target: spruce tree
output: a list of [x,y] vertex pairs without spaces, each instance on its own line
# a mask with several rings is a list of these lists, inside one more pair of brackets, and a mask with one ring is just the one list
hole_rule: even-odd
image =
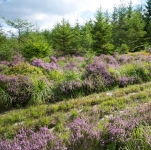
[[149,43],[150,45],[151,43],[151,0],[147,0],[146,2],[144,15],[144,19],[146,23],[146,24],[145,28],[144,28],[147,33],[146,36],[147,40]]
[[122,3],[118,6],[114,6],[112,16],[112,42],[118,51],[122,45],[123,44],[125,44],[126,37],[127,35],[126,36],[127,32],[126,34],[127,29],[126,20],[125,20],[127,13],[127,9],[125,5],[125,4]]
[[98,12],[96,14],[94,23],[92,31],[92,37],[93,41],[92,46],[94,53],[95,51],[97,55],[103,54],[107,54],[112,53],[113,47],[114,46],[110,43],[111,41],[112,32],[111,24],[110,26],[108,18],[105,18],[103,13],[101,9],[100,7],[100,9],[96,11]]
[[72,44],[74,45],[72,45],[75,50],[77,53],[80,52],[82,39],[81,30],[81,26],[78,21],[79,20],[77,20],[75,25],[73,29],[73,39]]
[[87,52],[92,50],[92,28],[93,24],[91,20],[89,21],[87,21],[81,28],[81,51],[80,49],[81,53],[87,53]]
[[73,31],[70,24],[69,23],[69,22],[64,19],[62,19],[61,23],[57,23],[52,30],[52,34],[53,46],[58,55],[74,54],[75,52],[72,41],[73,41],[74,36]]
[[53,44],[52,39],[52,32],[48,29],[46,29],[41,32],[41,33],[45,38],[46,39],[48,44],[51,45]]
[[140,50],[143,47],[144,43],[144,37],[146,33],[144,30],[145,24],[146,23],[142,20],[141,15],[138,11],[134,11],[131,16],[131,18],[127,18],[127,22],[126,20],[128,29],[126,32],[127,34],[126,44],[130,47],[130,51],[132,52]]

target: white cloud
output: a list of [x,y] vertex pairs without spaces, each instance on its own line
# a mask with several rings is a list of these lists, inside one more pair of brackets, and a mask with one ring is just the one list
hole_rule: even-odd
[[[119,4],[121,0],[70,0],[0,0],[0,15],[5,17],[9,19],[17,19],[15,18],[23,19],[27,19],[36,26],[36,21],[40,29],[49,28],[51,29],[54,25],[64,17],[66,19],[72,24],[78,19],[80,23],[81,23],[88,19],[93,17],[96,10],[101,6],[103,10],[109,9],[110,10],[112,9],[114,4]],[[141,0],[133,0],[133,4],[135,4],[139,2]],[[124,0],[128,2],[130,0]]]

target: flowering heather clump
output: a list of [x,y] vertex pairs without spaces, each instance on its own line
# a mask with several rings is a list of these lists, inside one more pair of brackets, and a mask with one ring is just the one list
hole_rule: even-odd
[[119,65],[116,59],[112,56],[101,54],[98,58],[101,62],[105,63],[107,66],[115,68],[119,67]]
[[64,67],[65,69],[66,70],[73,70],[78,71],[77,64],[76,62],[72,62],[68,64]]
[[94,62],[90,64],[86,67],[86,76],[87,78],[91,76],[94,76],[94,80],[98,74],[101,78],[101,79],[105,85],[106,86],[108,87],[114,84],[114,82],[115,82],[113,77],[111,75],[106,69],[104,65],[97,61],[98,62]]
[[118,79],[119,88],[120,87],[124,87],[130,84],[133,84],[137,82],[136,78],[132,77],[122,77]]
[[109,119],[109,123],[105,124],[102,131],[101,132],[101,143],[102,147],[106,146],[113,143],[115,144],[115,147],[119,147],[118,148],[124,144],[126,142],[130,140],[131,136],[131,135],[134,130],[139,124],[140,120],[139,119],[134,117],[129,114],[126,115],[122,115],[114,117]]
[[81,88],[82,86],[82,85],[81,81],[77,80],[72,80],[74,81],[67,82],[63,82],[60,87],[61,88],[61,92],[67,94],[71,93],[69,94],[71,94],[73,90],[77,90]]
[[147,62],[151,62],[151,56],[149,56],[146,58]]
[[141,105],[137,108],[137,115],[141,120],[145,122],[149,125],[151,125],[151,103],[148,104],[146,105],[147,104]]
[[80,62],[86,61],[88,59],[85,57],[79,56],[75,56],[77,57],[74,57],[74,59]]
[[52,134],[45,126],[44,128],[42,128],[37,132],[35,132],[31,130],[26,130],[22,129],[19,133],[19,134],[16,135],[12,141],[6,140],[0,140],[0,150],[48,150],[46,149],[53,150],[67,150],[67,149],[62,142],[62,141],[60,138],[59,140],[53,135]]
[[27,76],[21,75],[17,75],[7,76],[2,74],[1,76],[0,74],[0,84],[3,89],[8,93],[11,98],[10,103],[12,103],[14,105],[19,104],[23,104],[27,103],[30,98],[32,93],[33,85],[29,77]]
[[117,58],[116,58],[118,63],[121,64],[129,63],[133,61],[134,57],[133,56],[129,56],[125,54],[121,55],[118,55]]
[[136,55],[134,58],[136,62],[136,60],[142,61],[146,61],[146,59],[147,57],[143,55],[139,54],[140,55]]
[[6,66],[10,65],[10,62],[6,61],[0,61],[0,64],[4,65],[8,65]]
[[52,61],[51,63],[46,63],[40,59],[37,59],[37,58],[33,60],[31,64],[31,65],[43,68],[49,71],[51,71],[53,69],[58,69],[59,68],[58,63]]
[[93,148],[95,148],[97,142],[99,138],[98,133],[98,131],[94,131],[93,128],[94,127],[90,124],[88,124],[86,120],[80,118],[76,118],[72,123],[70,123],[69,127],[71,131],[70,135],[69,142],[68,150],[85,150],[83,149],[89,150]]
[[52,62],[57,63],[58,61],[56,57],[52,56],[50,58],[51,63]]
[[66,61],[66,58],[64,57],[58,57],[58,61]]
[[21,54],[16,54],[18,55],[14,55],[12,58],[12,61],[10,63],[11,66],[18,65],[16,64],[23,63],[25,60],[22,56]]

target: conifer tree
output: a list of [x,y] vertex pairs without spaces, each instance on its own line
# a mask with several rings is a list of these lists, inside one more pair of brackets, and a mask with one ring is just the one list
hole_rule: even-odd
[[140,50],[143,46],[144,44],[144,40],[143,40],[146,33],[144,30],[145,24],[146,23],[142,20],[141,15],[138,11],[134,11],[131,16],[131,18],[127,18],[127,22],[126,20],[128,29],[126,32],[127,34],[126,44],[130,47],[130,51],[132,52]]
[[81,26],[78,21],[77,19],[74,29],[73,27],[73,39],[72,44],[73,42],[73,48],[77,51],[75,52],[80,52],[82,39],[81,30]]
[[52,32],[48,29],[46,29],[41,32],[41,33],[45,38],[46,39],[48,44],[51,45],[53,44],[52,39]]
[[110,26],[108,18],[105,18],[103,13],[101,9],[100,7],[100,9],[96,11],[98,12],[96,14],[94,23],[92,33],[93,45],[92,43],[93,51],[98,55],[103,54],[107,54],[112,53],[113,47],[114,46],[110,43],[111,41],[112,32],[111,24]]
[[145,30],[147,33],[146,37],[148,42],[149,42],[150,45],[151,43],[151,0],[147,0],[146,3],[145,8],[144,19],[146,23]]
[[58,53],[59,55],[66,54],[74,54],[75,52],[72,41],[73,41],[73,31],[70,24],[69,23],[69,22],[64,19],[62,19],[61,23],[57,23],[52,30],[52,34],[53,46],[56,51],[60,53]]
[[91,19],[90,21],[88,21],[83,25],[81,29],[81,33],[82,39],[81,39],[82,53],[85,53],[92,50],[92,41],[93,43],[92,36],[92,30],[93,24]]
[[127,28],[125,19],[127,12],[127,10],[125,4],[122,3],[118,6],[114,6],[112,16],[112,42],[116,48],[116,49],[120,49],[120,47],[123,46],[121,45],[125,43],[126,36],[126,32]]

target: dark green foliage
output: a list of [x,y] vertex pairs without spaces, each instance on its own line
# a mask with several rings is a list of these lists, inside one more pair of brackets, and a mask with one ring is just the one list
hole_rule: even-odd
[[81,47],[80,53],[85,53],[89,51],[92,51],[92,41],[93,43],[92,36],[92,27],[93,25],[91,20],[87,22],[86,22],[84,26],[82,26],[81,30],[81,34],[82,38],[81,45],[82,49]]
[[[17,37],[17,42],[18,40],[17,46],[18,46],[16,50],[18,52],[20,52],[20,48],[22,41],[21,35],[26,32],[28,32],[32,30],[33,25],[32,24],[28,22],[28,20],[15,19],[13,20],[6,19],[4,16],[3,18],[7,25],[8,25],[16,29],[17,29],[18,34]],[[11,36],[16,36],[11,32],[9,32],[13,35]]]
[[112,16],[112,42],[116,48],[121,47],[122,44],[124,44],[126,37],[126,28],[127,30],[125,19],[126,15],[127,11],[126,13],[126,8],[125,4],[122,3],[118,6],[114,6]]
[[144,39],[146,32],[144,31],[145,23],[142,18],[142,14],[138,10],[132,9],[132,6],[131,1],[127,7],[126,4],[122,3],[117,7],[114,7],[114,9],[112,15],[112,23],[113,31],[112,29],[113,37],[112,35],[113,41],[113,43],[117,49],[120,53],[124,53],[137,51],[142,49],[144,45],[145,39]]
[[40,33],[46,38],[44,39],[46,39],[48,44],[51,46],[53,44],[52,37],[52,32],[49,30],[45,29],[45,30]]
[[110,24],[109,25],[109,20],[107,16],[105,17],[101,9],[101,8],[98,10],[97,11],[95,19],[97,19],[94,22],[92,31],[92,35],[93,43],[92,42],[93,51],[95,51],[97,55],[99,55],[103,53],[104,54],[109,54],[113,53],[113,46],[111,44],[112,28]]
[[73,36],[74,34],[73,39],[72,44],[73,42],[73,46],[75,49],[77,53],[81,48],[82,40],[82,33],[81,35],[82,31],[81,33],[81,27],[79,23],[78,22],[77,20],[75,27],[73,29]]
[[146,3],[144,11],[144,16],[143,16],[145,23],[146,23],[145,28],[144,28],[147,33],[146,37],[145,37],[149,43],[150,45],[151,43],[151,29],[150,31],[151,27],[151,0],[147,0]]
[[53,46],[55,50],[54,53],[56,50],[57,54],[61,55],[74,54],[75,52],[75,50],[73,46],[73,41],[72,41],[74,36],[73,33],[73,31],[69,23],[69,22],[64,19],[62,19],[61,23],[57,23],[54,27],[52,31],[52,34]]
[[140,13],[138,11],[134,11],[131,15],[131,17],[126,19],[128,20],[126,21],[127,23],[128,30],[126,31],[127,37],[126,44],[130,47],[130,51],[132,52],[137,51],[141,49],[143,45],[144,39],[143,39],[146,33],[144,30],[145,24],[145,23],[142,19]]
[[14,55],[15,51],[15,46],[17,42],[14,38],[8,39],[4,32],[2,28],[0,26],[0,60],[11,60],[11,57]]
[[51,47],[47,42],[44,37],[44,36],[37,32],[30,32],[26,38],[25,38],[21,48],[22,53],[25,58],[30,59],[34,57],[41,58],[48,56],[50,56],[52,53],[52,49]]

